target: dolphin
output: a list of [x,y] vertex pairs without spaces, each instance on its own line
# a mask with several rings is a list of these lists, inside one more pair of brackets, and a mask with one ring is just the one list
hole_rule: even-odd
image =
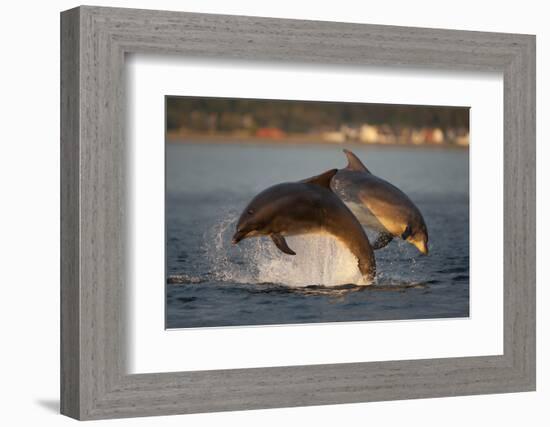
[[295,255],[294,251],[290,249],[284,237],[296,235],[328,233],[345,245],[358,260],[358,267],[364,279],[371,282],[374,278],[376,271],[374,253],[364,229],[350,210],[330,188],[330,182],[338,170],[333,169],[319,175],[297,182],[281,183],[268,188],[254,197],[246,207],[239,218],[232,241],[234,245],[246,238],[258,236],[270,236],[275,245],[286,254]]
[[349,163],[344,169],[340,169],[331,182],[331,188],[346,204],[356,216],[361,224],[380,233],[372,247],[376,250],[384,247],[391,242],[394,237],[398,237],[412,244],[424,255],[428,255],[428,231],[421,212],[405,193],[393,185],[371,173],[355,154],[348,150],[344,149]]

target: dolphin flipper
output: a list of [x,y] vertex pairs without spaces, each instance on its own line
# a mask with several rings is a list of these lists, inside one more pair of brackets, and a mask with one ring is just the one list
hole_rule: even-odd
[[411,226],[409,225],[407,225],[405,230],[402,234],[401,237],[404,241],[405,240],[412,234]]
[[277,247],[280,250],[284,253],[291,255],[296,255],[296,254],[293,250],[289,248],[286,241],[282,235],[275,233],[271,234],[270,235],[270,236],[274,243]]
[[389,244],[393,239],[393,235],[389,233],[381,232],[383,233],[380,233],[376,240],[372,245],[372,249],[377,250],[383,248]]

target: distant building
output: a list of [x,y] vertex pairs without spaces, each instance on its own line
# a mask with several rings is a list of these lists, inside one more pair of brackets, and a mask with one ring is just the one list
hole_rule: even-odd
[[434,129],[430,129],[429,135],[429,139],[425,142],[435,144],[443,144],[445,139],[443,131],[439,128],[432,128]]
[[460,146],[468,146],[469,144],[469,135],[467,134],[463,135],[461,135],[456,137],[455,141],[455,145],[456,144]]
[[375,126],[371,126],[367,124],[365,124],[360,127],[359,132],[359,141],[368,144],[378,143],[378,130]]
[[410,136],[410,142],[413,144],[418,145],[423,144],[425,139],[424,137],[424,133],[422,129],[413,129]]
[[346,136],[343,132],[339,131],[326,131],[328,132],[323,132],[321,135],[323,140],[333,143],[344,143],[346,140]]
[[359,129],[355,127],[347,125],[343,125],[340,129],[340,132],[344,134],[346,140],[349,141],[357,141],[359,138]]
[[261,138],[265,138],[280,139],[286,137],[286,133],[280,129],[271,127],[267,127],[265,128],[260,128],[256,130],[255,136]]

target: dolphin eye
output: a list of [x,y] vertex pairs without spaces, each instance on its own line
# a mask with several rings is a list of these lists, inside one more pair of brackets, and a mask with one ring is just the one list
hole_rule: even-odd
[[254,210],[253,209],[249,209],[247,212],[248,214],[253,215],[254,214]]

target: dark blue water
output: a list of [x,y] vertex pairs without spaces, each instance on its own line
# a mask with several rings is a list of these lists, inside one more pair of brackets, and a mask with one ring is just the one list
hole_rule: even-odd
[[371,171],[401,188],[417,204],[424,216],[429,232],[430,256],[423,256],[411,245],[402,241],[393,241],[386,248],[376,251],[377,279],[371,286],[356,286],[360,277],[354,257],[328,237],[300,236],[287,239],[297,256],[286,255],[279,251],[268,238],[249,238],[237,246],[231,245],[236,219],[249,200],[260,191],[276,183],[303,179],[331,168],[345,166],[346,161],[339,145],[219,144],[201,142],[197,143],[167,144],[166,245],[167,267],[166,302],[166,328],[173,328],[350,321],[469,317],[469,177],[468,150],[412,147],[349,146],[364,162]]

